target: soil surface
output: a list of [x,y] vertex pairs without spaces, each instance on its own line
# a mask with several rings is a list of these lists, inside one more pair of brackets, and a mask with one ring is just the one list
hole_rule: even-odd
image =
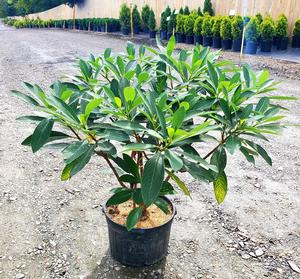
[[[99,279],[136,278],[194,279],[199,278],[242,279],[259,279],[266,278],[299,279],[300,253],[300,129],[289,125],[281,136],[272,138],[265,146],[273,158],[273,168],[259,159],[255,166],[248,163],[239,155],[232,157],[228,166],[229,191],[226,201],[219,207],[215,201],[212,186],[187,177],[192,196],[192,200],[180,193],[173,198],[177,211],[171,234],[169,254],[165,260],[151,267],[131,268],[120,265],[110,257],[106,222],[100,206],[109,197],[109,189],[117,185],[110,170],[103,161],[95,157],[85,170],[68,182],[60,182],[60,172],[63,166],[61,153],[46,150],[33,154],[19,143],[32,132],[32,127],[26,123],[18,122],[14,118],[30,113],[31,109],[18,100],[10,96],[10,89],[21,89],[21,81],[35,82],[46,88],[57,78],[66,73],[73,72],[77,57],[86,57],[91,53],[96,54],[111,46],[115,52],[124,50],[126,40],[103,35],[50,30],[19,30],[4,28],[0,25],[0,92],[1,96],[0,125],[0,279],[17,278],[48,279],[75,278]],[[276,93],[300,97],[300,87],[299,74],[286,73],[280,68],[276,69],[279,62],[265,58],[276,80],[282,81]],[[292,125],[300,122],[300,101],[283,102],[289,109],[286,121]],[[262,68],[260,57],[252,56],[249,62],[257,68]],[[289,68],[299,72],[300,65],[286,62],[285,69]],[[206,153],[209,147],[199,145],[200,152]],[[238,60],[238,54],[224,54]]]
[[[166,214],[155,205],[151,205],[151,206],[147,208],[147,217],[145,218],[141,218],[137,225],[136,226],[137,229],[154,228],[160,226],[164,224],[170,220],[173,214],[171,205],[169,205],[169,212]],[[127,218],[133,207],[133,205],[132,201],[128,201],[116,206],[112,206],[108,207],[107,211],[108,215],[113,221],[117,223],[125,226]]]

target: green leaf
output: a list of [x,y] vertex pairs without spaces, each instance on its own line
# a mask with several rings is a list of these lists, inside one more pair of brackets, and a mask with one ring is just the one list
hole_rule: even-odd
[[16,120],[25,121],[31,121],[35,122],[35,121],[39,122],[45,119],[45,117],[38,116],[32,115],[30,116],[23,116],[16,118]]
[[160,197],[158,197],[154,203],[154,204],[166,214],[170,213],[169,212],[169,203],[164,199]]
[[219,100],[220,106],[221,108],[224,113],[225,116],[227,120],[231,121],[231,114],[230,109],[227,102],[223,99],[221,99]]
[[218,167],[219,173],[222,173],[224,170],[226,166],[227,162],[227,158],[225,149],[221,146],[214,152],[211,158],[210,163]]
[[132,131],[142,131],[146,130],[146,128],[138,123],[136,122],[124,120],[120,120],[120,121],[113,122],[112,125],[120,128]]
[[86,107],[85,112],[85,116],[87,120],[93,110],[96,108],[102,103],[103,99],[94,99],[90,101]]
[[17,97],[18,98],[31,105],[38,106],[39,106],[39,104],[36,100],[29,96],[18,91],[14,90],[12,90],[12,95]]
[[167,55],[170,56],[171,56],[174,50],[176,42],[174,34],[173,36],[172,34],[171,38],[170,38],[166,48],[167,50]]
[[158,196],[163,182],[164,176],[164,162],[163,158],[161,154],[157,153],[145,164],[144,173],[142,180],[141,186],[143,199],[146,206],[150,205],[155,201]]
[[243,74],[246,84],[247,87],[250,87],[250,77],[249,70],[247,66],[243,66]]
[[34,153],[40,149],[43,145],[47,143],[48,139],[50,136],[54,121],[53,119],[43,119],[38,125],[34,131],[31,138],[31,144],[32,150]]
[[125,145],[123,150],[122,151],[122,152],[133,151],[145,151],[147,150],[156,148],[156,146],[152,144],[136,143],[131,143],[133,144],[129,144]]
[[173,126],[175,130],[176,130],[181,127],[182,124],[185,116],[185,108],[183,107],[181,107],[176,110],[176,111],[173,115],[172,124],[172,128]]
[[124,160],[128,166],[130,170],[131,174],[135,175],[133,176],[139,179],[138,180],[140,179],[139,169],[137,164],[129,155],[125,154],[123,154],[123,158]]
[[120,176],[120,180],[127,183],[138,183],[141,181],[138,178],[132,175],[128,174],[125,174]]
[[163,112],[159,106],[157,104],[156,106],[156,110],[158,118],[162,133],[165,138],[167,138],[168,135],[167,134],[166,127],[166,123],[165,118]]
[[256,150],[261,157],[271,166],[272,166],[272,160],[268,154],[265,150],[264,148],[259,145],[247,140],[246,143],[250,146],[255,150]]
[[138,76],[138,83],[141,84],[146,82],[146,80],[147,82],[149,78],[149,74],[146,72],[141,72]]
[[101,141],[103,142],[98,142],[97,145],[100,149],[102,152],[112,155],[110,156],[115,156],[117,152],[116,148],[111,142],[107,141]]
[[254,105],[250,104],[245,107],[240,115],[240,119],[247,119],[249,117],[253,110],[253,106]]
[[125,189],[127,190],[120,191],[116,193],[111,197],[109,199],[107,202],[107,206],[113,205],[117,205],[125,202],[132,198],[133,191],[129,189]]
[[234,154],[234,152],[240,148],[241,144],[240,140],[237,137],[233,136],[229,136],[229,137],[226,141],[226,142],[225,146],[227,150],[228,150],[230,154]]
[[[47,141],[47,143],[57,140],[65,139],[66,138],[70,138],[70,136],[61,132],[57,131],[51,131],[50,135]],[[30,136],[25,139],[22,143],[22,145],[29,146],[31,146],[32,136],[31,134]]]
[[207,61],[208,71],[210,78],[212,81],[215,88],[215,90],[218,86],[218,76],[216,71],[214,67],[211,62]]
[[167,181],[163,181],[163,183],[159,194],[160,196],[167,195],[172,195],[176,193],[176,192],[171,184],[172,183],[170,183]]
[[59,111],[69,119],[75,122],[75,123],[80,124],[80,122],[76,114],[72,108],[73,107],[71,107],[59,98],[55,96],[51,96],[48,100],[50,104],[51,104]]
[[76,142],[70,145],[65,149],[64,148],[63,153],[64,159],[66,164],[69,164],[76,159],[89,150],[89,143],[86,141],[82,141],[80,142]]
[[139,188],[135,189],[134,190],[133,197],[132,197],[135,203],[138,204],[142,204],[143,202],[142,194],[141,193],[141,189]]
[[217,202],[220,204],[223,202],[226,196],[227,192],[227,178],[225,172],[223,172],[219,174],[213,183],[214,187],[214,191]]
[[142,209],[141,207],[137,207],[131,211],[128,216],[126,222],[126,227],[128,231],[132,230],[137,224],[142,215]]
[[258,112],[264,113],[266,111],[269,106],[269,99],[266,97],[262,97],[256,106],[255,110]]
[[173,151],[169,150],[165,150],[165,155],[169,162],[171,166],[174,171],[179,171],[183,166],[183,162],[180,157],[176,155]]
[[82,60],[81,61],[80,59],[79,64],[81,71],[86,79],[88,80],[92,75],[92,69],[90,65],[86,62]]
[[278,100],[298,100],[298,98],[293,96],[270,96],[267,98],[271,99]]
[[167,171],[168,174],[175,183],[176,181],[176,183],[183,192],[186,195],[190,196],[190,192],[186,185],[185,186],[184,182],[180,180],[180,178],[173,173],[169,171]]
[[125,87],[124,90],[124,95],[126,102],[133,101],[136,95],[134,87]]
[[206,182],[209,181],[209,182],[214,180],[214,173],[210,170],[208,170],[197,164],[191,162],[185,161],[185,165],[186,167],[188,172],[196,179],[201,180]]
[[243,146],[240,148],[240,150],[247,160],[248,162],[249,160],[249,162],[254,164],[255,162],[254,156],[249,153],[249,149]]

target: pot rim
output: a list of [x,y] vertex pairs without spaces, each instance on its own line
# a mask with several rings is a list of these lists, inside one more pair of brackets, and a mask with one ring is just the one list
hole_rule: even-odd
[[[164,199],[171,204],[172,208],[172,215],[170,219],[166,222],[158,226],[151,228],[135,228],[129,231],[130,232],[138,232],[149,231],[157,229],[167,225],[168,224],[173,221],[173,220],[176,214],[177,216],[177,211],[175,206],[173,202],[168,198],[165,196],[162,197]],[[128,231],[126,227],[125,226],[115,222],[109,217],[106,211],[107,208],[106,205],[107,202],[103,203],[105,204],[101,204],[102,211],[107,219],[108,220],[118,227],[126,230],[127,231]]]

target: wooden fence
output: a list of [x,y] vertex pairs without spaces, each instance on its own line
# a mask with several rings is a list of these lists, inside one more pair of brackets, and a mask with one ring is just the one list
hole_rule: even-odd
[[[300,16],[300,0],[212,0],[214,10],[216,14],[224,15],[228,15],[230,11],[234,11],[235,14],[246,15],[253,15],[259,12],[264,15],[268,13],[275,19],[279,14],[283,13],[287,15],[289,22],[289,30],[291,33],[295,22]],[[135,4],[140,8],[147,3],[155,12],[158,23],[159,23],[160,14],[168,4],[173,9],[178,9],[183,6],[188,6],[192,9],[200,7],[203,8],[204,0],[86,0],[85,4],[81,7],[76,7],[76,18],[110,17],[118,18],[119,10],[122,3]],[[28,15],[32,18],[40,17],[42,19],[71,19],[73,15],[71,8],[65,5],[61,5],[50,10],[35,14]]]

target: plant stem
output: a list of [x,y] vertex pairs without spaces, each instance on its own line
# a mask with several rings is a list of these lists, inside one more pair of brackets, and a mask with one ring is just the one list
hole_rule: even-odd
[[76,137],[77,139],[81,141],[81,139],[78,133],[70,126],[68,126],[69,128],[73,133]]

